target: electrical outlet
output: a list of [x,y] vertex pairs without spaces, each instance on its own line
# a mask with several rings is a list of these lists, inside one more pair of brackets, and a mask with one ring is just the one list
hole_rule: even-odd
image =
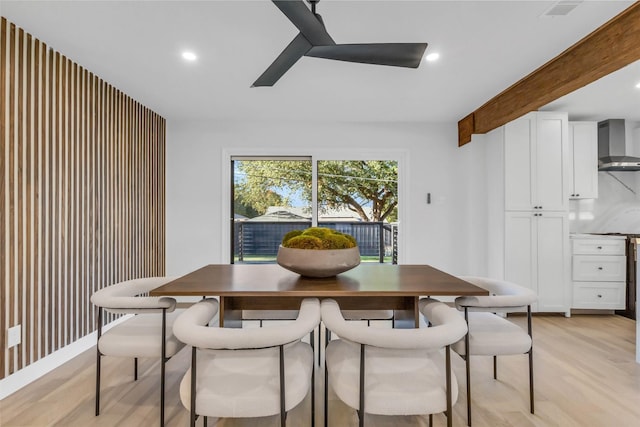
[[15,326],[8,329],[8,348],[14,347],[15,346],[21,343],[21,325],[19,324]]

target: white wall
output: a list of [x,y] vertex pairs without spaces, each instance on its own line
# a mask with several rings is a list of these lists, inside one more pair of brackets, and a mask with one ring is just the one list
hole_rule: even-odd
[[[330,152],[332,156],[349,155],[355,152],[392,152],[404,155],[400,171],[406,185],[401,189],[401,264],[426,263],[455,274],[483,274],[477,257],[483,255],[483,240],[473,233],[479,227],[470,215],[471,207],[475,211],[483,201],[482,193],[484,170],[474,161],[482,150],[480,145],[469,144],[461,149],[457,147],[457,124],[375,123],[267,123],[263,122],[213,123],[183,121],[168,123],[167,144],[167,275],[183,274],[206,264],[228,262],[228,215],[225,208],[229,192],[228,156],[236,154],[273,154],[310,155]],[[431,193],[432,204],[426,204],[426,193]]]

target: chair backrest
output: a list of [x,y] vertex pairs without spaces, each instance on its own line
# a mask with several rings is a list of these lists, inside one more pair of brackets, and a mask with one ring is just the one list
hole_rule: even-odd
[[466,296],[456,298],[455,303],[457,308],[461,310],[467,307],[469,311],[476,311],[499,312],[505,313],[517,311],[521,311],[533,303],[537,300],[537,295],[530,289],[511,282],[483,277],[471,276],[460,276],[460,279],[464,280],[489,291],[490,296]]
[[340,336],[340,338],[353,342],[383,348],[408,349],[440,349],[461,339],[468,332],[466,323],[456,310],[439,301],[431,299],[421,300],[421,306],[427,314],[433,327],[413,329],[386,329],[369,327],[345,320],[336,301],[331,299],[324,299],[321,305],[322,319],[328,329]]
[[174,298],[166,297],[151,297],[146,295],[149,291],[175,279],[172,277],[151,277],[136,279],[120,282],[104,288],[94,293],[91,297],[91,302],[95,305],[113,313],[124,314],[136,314],[143,313],[160,312],[165,308],[167,312],[171,312],[175,309],[176,301]]
[[317,298],[309,298],[302,301],[297,319],[293,322],[266,328],[228,328],[208,327],[207,325],[217,311],[217,304],[210,300],[204,300],[190,307],[175,320],[173,327],[173,331],[177,338],[188,345],[203,349],[252,349],[273,347],[297,341],[308,334],[317,327],[320,321],[320,304]]

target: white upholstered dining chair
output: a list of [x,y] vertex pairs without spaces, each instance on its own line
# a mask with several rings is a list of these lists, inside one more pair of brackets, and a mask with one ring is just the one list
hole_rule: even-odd
[[[168,277],[150,277],[124,281],[99,290],[91,296],[91,301],[98,308],[97,342],[95,415],[98,416],[100,412],[100,395],[101,361],[102,356],[134,357],[134,381],[138,376],[138,358],[160,358],[161,377],[160,388],[160,425],[164,426],[165,374],[165,365],[168,359],[175,355],[185,345],[173,335],[172,326],[180,311],[175,309],[176,305],[175,299],[167,297],[148,297],[149,291],[172,280]],[[114,326],[102,334],[104,310],[117,314],[131,314],[134,316]]]
[[[459,277],[490,292],[490,296],[466,296],[456,298],[455,303],[457,308],[462,311],[467,322],[469,332],[464,338],[452,346],[455,352],[462,356],[466,363],[467,407],[467,423],[471,427],[471,415],[470,356],[480,355],[493,356],[494,379],[497,379],[497,355],[509,355],[528,354],[529,368],[530,413],[534,413],[533,345],[532,338],[531,305],[537,300],[537,296],[532,290],[510,282],[481,277],[467,276]],[[527,331],[504,317],[507,313],[527,312]]]
[[194,426],[198,416],[209,417],[262,417],[280,414],[280,425],[286,426],[286,413],[296,406],[312,391],[311,426],[315,416],[313,403],[314,373],[313,351],[310,345],[300,340],[315,329],[320,321],[320,304],[317,298],[309,298],[302,301],[297,318],[292,322],[258,329],[250,328],[228,328],[206,327],[218,310],[215,300],[207,299],[195,304],[184,312],[175,322],[174,331],[177,337],[192,348],[191,367],[180,384],[180,394],[183,405],[190,410],[190,425]]
[[[330,385],[340,400],[357,411],[360,427],[364,425],[365,413],[383,415],[431,415],[435,413],[446,412],[449,426],[452,419],[451,409],[457,398],[458,391],[456,378],[451,368],[449,346],[463,337],[467,331],[466,324],[456,310],[436,300],[425,299],[420,302],[423,312],[428,314],[432,327],[416,329],[381,329],[345,321],[338,304],[335,300],[325,299],[321,303],[322,319],[328,329],[341,337],[328,343],[326,350],[327,389]],[[328,407],[325,393],[325,426],[328,419]]]

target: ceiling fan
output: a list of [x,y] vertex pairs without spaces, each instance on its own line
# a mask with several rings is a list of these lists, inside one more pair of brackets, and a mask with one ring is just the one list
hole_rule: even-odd
[[291,66],[295,64],[302,56],[306,56],[351,62],[414,68],[419,66],[428,43],[377,43],[355,44],[336,44],[327,31],[320,15],[316,13],[316,5],[319,0],[309,0],[311,10],[306,6],[303,0],[271,0],[299,30],[300,32],[257,80],[253,83],[252,87],[265,86],[273,86]]

